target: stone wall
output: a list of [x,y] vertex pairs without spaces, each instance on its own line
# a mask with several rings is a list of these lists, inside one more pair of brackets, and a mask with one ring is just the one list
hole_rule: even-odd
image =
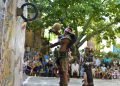
[[5,3],[1,2],[4,0],[1,0],[0,3],[0,10],[3,10],[4,17],[1,18],[3,18],[0,23],[0,42],[1,46],[0,44],[1,52],[0,50],[1,55],[0,64],[0,86],[21,86],[22,82],[22,64],[24,53],[25,34],[25,31],[26,23],[24,23],[21,17],[17,17],[16,14],[16,8],[21,6],[24,2],[24,0],[6,0],[6,2]]

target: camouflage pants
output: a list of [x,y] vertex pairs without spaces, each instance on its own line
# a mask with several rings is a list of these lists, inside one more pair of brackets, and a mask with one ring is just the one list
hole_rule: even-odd
[[59,66],[60,80],[60,84],[59,82],[60,86],[68,86],[69,77],[68,70],[68,58],[63,58],[59,60]]

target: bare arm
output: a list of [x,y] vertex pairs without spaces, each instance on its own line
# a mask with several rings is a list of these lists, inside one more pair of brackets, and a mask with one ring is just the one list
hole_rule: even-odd
[[50,45],[50,48],[52,48],[58,45],[61,45],[62,48],[66,48],[67,50],[67,47],[70,42],[70,40],[66,38],[62,40]]
[[55,43],[50,45],[49,47],[52,48],[58,45],[60,45],[60,42],[59,41]]
[[50,32],[54,33],[54,34],[59,36],[60,34],[61,36],[61,33],[57,31],[51,29]]

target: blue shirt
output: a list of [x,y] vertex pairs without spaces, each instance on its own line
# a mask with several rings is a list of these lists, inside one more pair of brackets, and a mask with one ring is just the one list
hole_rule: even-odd
[[105,58],[104,61],[106,63],[111,63],[112,60],[109,58]]

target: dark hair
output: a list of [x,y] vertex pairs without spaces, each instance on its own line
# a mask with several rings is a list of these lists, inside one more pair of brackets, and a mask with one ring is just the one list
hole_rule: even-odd
[[[66,28],[71,30],[71,32],[73,31],[71,27],[68,27]],[[67,32],[65,33],[70,34],[72,33]]]
[[69,27],[67,28],[71,30],[71,33],[73,31],[71,27]]

